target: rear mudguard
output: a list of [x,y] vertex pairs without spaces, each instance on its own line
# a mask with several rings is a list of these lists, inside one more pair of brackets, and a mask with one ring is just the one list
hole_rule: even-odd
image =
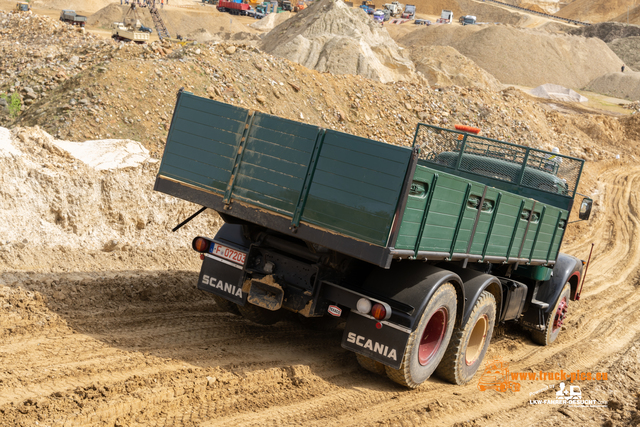
[[389,302],[393,308],[394,301],[413,308],[404,313],[398,313],[389,320],[407,327],[413,330],[418,322],[431,297],[442,284],[449,282],[456,288],[458,302],[456,317],[456,325],[460,322],[465,306],[465,292],[463,288],[461,278],[454,272],[430,265],[426,265],[416,261],[393,262],[390,269],[375,268],[365,280],[359,291],[364,294],[369,294]]
[[439,287],[446,283],[450,283],[456,288],[458,303],[456,317],[456,324],[460,323],[464,307],[464,291],[460,277],[454,272],[418,262],[395,262],[390,269],[375,268],[359,288],[344,289],[345,292],[356,292],[361,296],[388,303],[393,313],[387,321],[379,321],[370,316],[358,313],[355,307],[356,294],[340,300],[345,301],[350,300],[351,312],[347,320],[343,336],[342,347],[364,355],[384,364],[398,369],[402,362],[409,336],[416,327],[428,303]]
[[498,278],[492,275],[469,269],[457,268],[452,268],[451,271],[457,274],[463,282],[465,303],[460,325],[464,326],[467,322],[474,307],[476,302],[485,290],[486,290],[494,296],[497,306],[496,319],[501,319],[502,303],[502,285]]
[[545,314],[551,311],[560,295],[564,286],[568,281],[571,285],[571,300],[575,300],[575,296],[578,289],[578,285],[582,276],[583,268],[582,260],[566,254],[560,253],[554,266],[551,279],[540,284],[536,297],[538,301],[550,304],[544,311]]

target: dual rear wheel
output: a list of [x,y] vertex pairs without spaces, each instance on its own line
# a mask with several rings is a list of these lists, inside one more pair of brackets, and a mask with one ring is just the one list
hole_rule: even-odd
[[462,328],[454,328],[457,305],[457,297],[455,289],[452,284],[446,283],[439,288],[429,302],[416,328],[408,339],[402,364],[398,370],[361,355],[357,354],[357,360],[362,367],[377,374],[385,374],[394,382],[410,388],[415,388],[428,379],[434,372],[442,378],[456,384],[464,384],[470,381],[478,370],[488,348],[495,323],[496,313],[496,304],[493,295],[485,291],[476,302],[469,319]]

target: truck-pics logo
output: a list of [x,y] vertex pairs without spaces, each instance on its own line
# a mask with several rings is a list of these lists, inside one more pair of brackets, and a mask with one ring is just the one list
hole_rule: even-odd
[[365,337],[352,332],[350,332],[347,338],[347,342],[352,343],[369,350],[380,354],[392,360],[397,361],[397,353],[395,349],[391,349],[387,346],[383,344],[373,341]]
[[203,275],[202,283],[210,286],[217,289],[235,296],[241,298],[243,297],[242,292],[242,288],[235,286],[223,281],[207,275]]
[[520,391],[520,383],[512,381],[509,371],[508,362],[503,362],[498,359],[487,363],[477,386],[479,390],[484,391],[491,389],[501,392],[506,392],[507,390],[511,390],[515,392]]
[[576,371],[568,373],[562,370],[558,372],[509,372],[509,363],[498,359],[486,363],[484,371],[477,386],[480,391],[492,390],[503,392],[510,390],[516,392],[521,390],[521,385],[518,381],[546,381],[561,380],[553,397],[545,399],[532,399],[532,397],[546,391],[556,389],[556,384],[550,384],[539,390],[531,393],[529,403],[533,405],[548,404],[599,407],[606,406],[607,402],[589,399],[583,399],[583,393],[580,386],[571,384],[565,384],[564,380],[571,383],[578,381],[608,380],[608,373],[599,372],[597,373]]

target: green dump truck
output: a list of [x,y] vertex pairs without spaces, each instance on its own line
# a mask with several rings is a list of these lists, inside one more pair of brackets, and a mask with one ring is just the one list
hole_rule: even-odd
[[[566,318],[569,302],[579,299],[584,261],[559,253],[584,161],[459,131],[418,124],[413,147],[396,146],[225,104],[180,91],[154,189],[204,207],[177,228],[206,208],[217,211],[225,223],[214,237],[196,236],[191,244],[203,260],[197,287],[213,294],[222,308],[264,325],[283,319],[283,313],[294,312],[306,323],[321,327],[345,323],[342,346],[356,353],[361,366],[413,389],[434,374],[459,385],[469,382],[480,366],[497,322],[516,322],[531,331],[533,340],[545,346],[555,340]],[[592,200],[584,198],[579,218],[588,220]]]

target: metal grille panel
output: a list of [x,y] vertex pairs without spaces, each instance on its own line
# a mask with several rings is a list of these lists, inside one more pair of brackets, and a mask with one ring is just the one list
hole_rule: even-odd
[[463,171],[552,193],[573,197],[575,192],[583,164],[582,160],[553,153],[461,132],[423,124],[419,124],[415,134],[414,146],[420,147],[420,159],[451,169]]

